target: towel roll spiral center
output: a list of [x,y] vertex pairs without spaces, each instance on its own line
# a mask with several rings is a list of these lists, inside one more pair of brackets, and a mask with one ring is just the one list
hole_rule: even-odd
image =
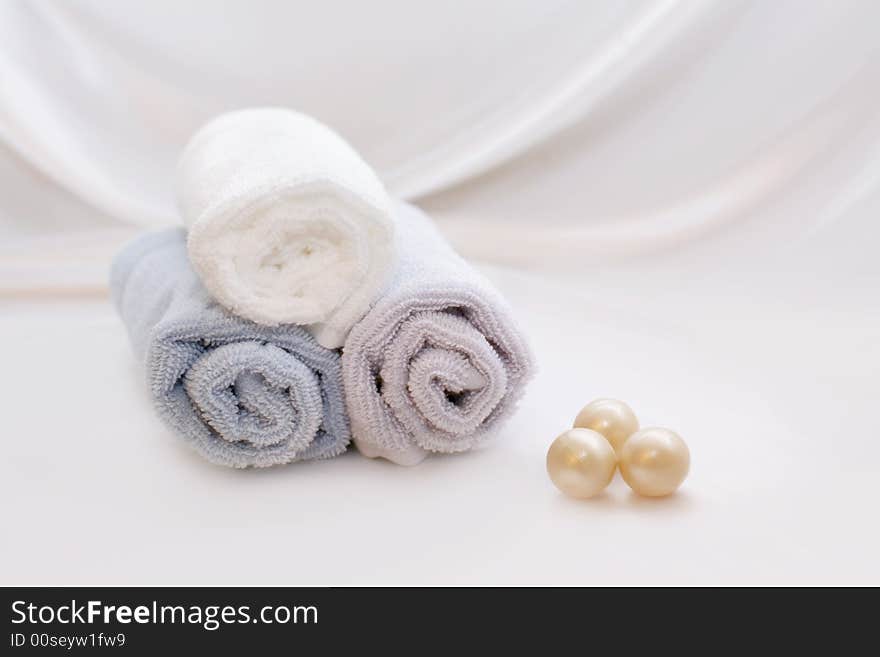
[[322,419],[322,401],[318,376],[293,355],[274,345],[255,342],[243,342],[224,345],[204,353],[191,367],[184,377],[184,384],[191,401],[203,419],[221,439],[230,442],[246,442],[258,448],[286,443],[290,448],[305,449],[314,437]]

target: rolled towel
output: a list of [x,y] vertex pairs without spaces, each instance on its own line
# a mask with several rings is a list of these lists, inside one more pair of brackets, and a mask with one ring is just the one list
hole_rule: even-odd
[[420,209],[401,203],[395,212],[398,258],[392,279],[378,301],[350,333],[343,350],[342,369],[353,440],[360,451],[370,457],[380,456],[406,466],[420,462],[428,452],[460,452],[480,445],[511,412],[532,372],[532,357],[501,296],[487,280],[463,261],[451,248]]
[[333,457],[344,451],[350,438],[342,394],[339,353],[320,347],[301,326],[265,327],[234,316],[211,299],[188,263],[184,230],[174,229],[142,236],[126,247],[115,259],[111,271],[111,290],[114,302],[126,326],[136,354],[144,361],[150,393],[160,416],[196,450],[213,463],[240,468],[249,466],[264,467],[299,460]]
[[287,323],[307,325],[321,346],[339,348],[353,324],[364,314],[390,275],[393,235],[389,197],[375,173],[342,138],[311,117],[284,109],[264,108],[232,112],[212,120],[194,135],[181,156],[177,174],[178,201],[186,225],[189,229],[188,248],[192,264],[211,295],[236,314],[268,326]]

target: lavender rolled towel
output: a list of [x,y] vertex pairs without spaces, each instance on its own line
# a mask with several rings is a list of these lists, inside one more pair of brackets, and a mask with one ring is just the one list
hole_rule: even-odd
[[395,213],[397,260],[391,282],[364,318],[354,326],[344,345],[342,363],[346,399],[354,443],[364,455],[384,458],[409,466],[420,462],[430,452],[450,453],[468,450],[484,442],[512,410],[532,372],[532,357],[503,299],[493,286],[454,252],[424,214],[413,206],[398,204]]
[[301,326],[264,327],[236,317],[212,301],[188,262],[185,231],[176,229],[145,235],[126,246],[113,263],[110,282],[113,300],[127,328],[136,355],[144,361],[150,392],[160,416],[205,458],[214,463],[238,468],[270,466],[300,460],[331,457],[344,452],[350,437],[343,397],[339,353],[321,347]]

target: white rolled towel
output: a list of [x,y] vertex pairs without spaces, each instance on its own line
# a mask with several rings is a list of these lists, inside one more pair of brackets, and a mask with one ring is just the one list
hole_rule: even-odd
[[323,347],[340,348],[353,324],[365,313],[391,272],[394,236],[389,197],[377,175],[343,139],[326,126],[307,116],[281,108],[261,108],[230,112],[209,122],[192,137],[181,157],[177,174],[178,202],[189,233],[188,250],[192,265],[213,297],[234,313],[263,325],[294,324],[305,325]]

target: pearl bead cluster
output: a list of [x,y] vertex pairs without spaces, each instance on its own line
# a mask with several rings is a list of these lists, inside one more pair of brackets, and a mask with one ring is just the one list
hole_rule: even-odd
[[588,498],[597,495],[610,483],[618,466],[624,480],[637,494],[650,497],[659,497],[671,494],[681,485],[688,473],[690,462],[688,447],[679,435],[668,429],[656,427],[640,429],[638,420],[630,407],[622,401],[610,399],[596,399],[583,408],[574,421],[574,427],[557,437],[551,445],[547,455],[547,469],[553,483],[565,494],[577,498]]

